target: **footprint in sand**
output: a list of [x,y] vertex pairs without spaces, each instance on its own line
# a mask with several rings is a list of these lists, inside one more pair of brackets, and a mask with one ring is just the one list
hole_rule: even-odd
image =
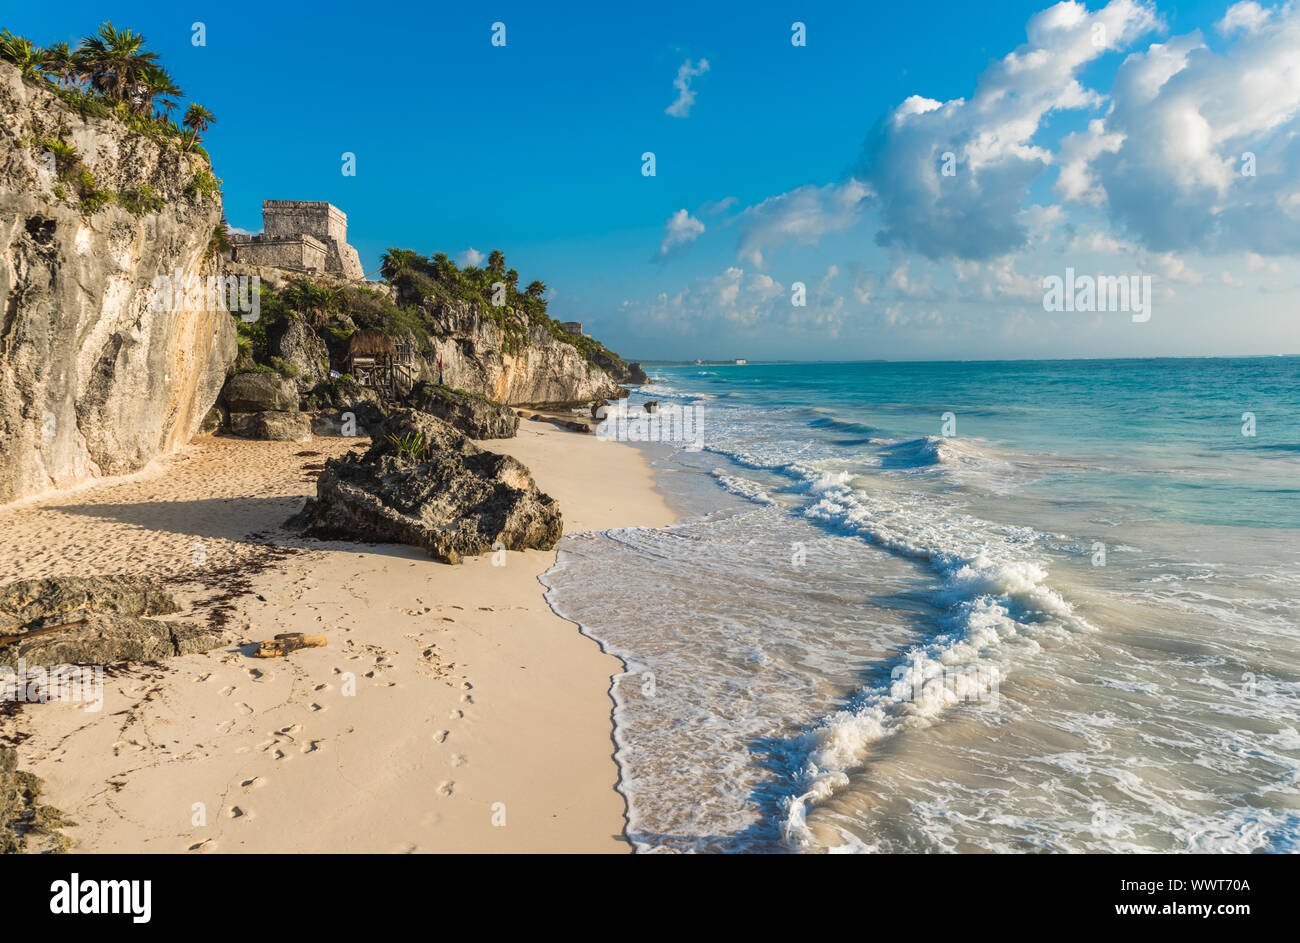
[[258,749],[265,753],[269,752],[275,760],[283,760],[289,758],[291,747],[297,746],[299,753],[309,753],[318,751],[321,740],[311,740],[300,744],[296,735],[302,731],[302,726],[298,724],[292,724],[275,731],[266,733],[269,739],[258,745]]
[[234,693],[237,689],[235,685],[228,685],[220,690],[220,694],[227,697]]
[[326,706],[314,702],[310,705],[310,709],[314,712],[318,712],[326,710]]
[[254,713],[254,709],[245,702],[241,702],[236,703],[236,708],[241,714],[250,715]]
[[243,781],[241,785],[245,792],[250,792],[265,785],[265,781],[259,777],[253,777],[253,778]]
[[214,851],[216,847],[215,842],[211,839],[207,839],[188,846],[187,851],[194,853],[206,853]]
[[217,732],[223,734],[228,733],[236,726],[236,721],[232,719],[216,723],[216,728]]
[[437,793],[443,797],[451,797],[453,794],[455,785],[454,781],[445,781],[438,786]]
[[208,672],[201,675],[196,676],[192,678],[192,682],[198,683],[202,683],[208,681],[212,676],[212,672]]
[[252,814],[247,810],[245,810],[238,806],[232,806],[227,814],[230,819],[247,819],[252,818]]
[[445,743],[449,735],[449,731],[444,729],[434,734],[433,738],[436,743]]
[[117,740],[113,745],[114,755],[119,755],[123,753],[135,753],[143,751],[147,748],[138,741],[134,739]]
[[453,754],[449,761],[451,766],[456,767],[460,767],[464,766],[468,763],[468,759],[462,754]]
[[255,668],[248,668],[246,670],[251,680],[255,682],[273,681],[275,677],[274,673]]
[[464,718],[464,712],[460,710],[452,710],[449,715],[450,719],[455,720]]

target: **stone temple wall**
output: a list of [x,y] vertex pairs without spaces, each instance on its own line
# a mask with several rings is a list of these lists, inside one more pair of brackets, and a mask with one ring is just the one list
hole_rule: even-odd
[[293,235],[304,233],[312,235],[323,240],[335,240],[345,243],[347,238],[347,216],[328,202],[312,201],[290,201],[264,200],[263,205],[264,232],[269,235]]
[[347,242],[347,217],[341,210],[324,201],[298,201],[264,200],[263,205],[263,233],[252,237],[232,235],[231,260],[251,265],[313,270],[347,278],[362,278],[364,274],[358,254]]
[[307,235],[276,236],[231,234],[230,239],[232,247],[230,260],[244,264],[322,272],[329,272],[330,247],[314,237]]

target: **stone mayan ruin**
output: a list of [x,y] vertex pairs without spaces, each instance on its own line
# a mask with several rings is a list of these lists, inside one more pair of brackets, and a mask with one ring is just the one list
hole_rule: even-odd
[[266,266],[289,270],[322,273],[349,278],[363,279],[364,275],[357,251],[347,243],[347,216],[328,202],[265,200],[263,204],[263,233],[253,235],[232,233],[229,237],[231,245],[230,260],[247,265]]

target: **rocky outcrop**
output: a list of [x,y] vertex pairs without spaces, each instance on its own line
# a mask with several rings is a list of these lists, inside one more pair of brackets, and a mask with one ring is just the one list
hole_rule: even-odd
[[317,385],[302,401],[303,408],[312,413],[312,423],[314,434],[332,436],[349,436],[368,435],[385,419],[386,414],[374,389],[360,386],[355,380],[340,377],[327,380]]
[[597,350],[592,357],[594,363],[610,375],[614,381],[621,384],[640,385],[648,383],[648,378],[639,362],[627,362],[605,350]]
[[325,344],[300,317],[288,317],[276,326],[268,338],[268,351],[271,356],[279,359],[291,373],[299,391],[306,392],[328,377],[329,367],[329,353]]
[[184,623],[158,621],[149,617],[174,613],[179,610],[173,598],[156,584],[136,577],[109,576],[101,577],[67,577],[20,581],[0,588],[0,665],[15,669],[20,660],[27,666],[104,665],[127,661],[151,661],[208,650],[222,644],[221,633]]
[[298,409],[299,398],[295,384],[271,371],[235,374],[227,380],[221,393],[222,403],[230,413],[253,413],[270,410],[284,411]]
[[443,384],[482,395],[500,404],[536,406],[579,406],[595,399],[626,395],[606,372],[586,358],[575,346],[554,338],[544,326],[534,323],[527,326],[526,343],[513,351],[500,325],[467,302],[443,302],[427,306],[433,324],[432,353],[421,356],[418,379],[439,383],[437,363],[440,356],[443,361]]
[[[237,437],[263,440],[304,442],[310,440],[312,433],[311,416],[298,411],[299,399],[296,385],[276,373],[267,371],[235,374],[228,379],[221,393],[221,407],[224,412],[223,428]],[[203,429],[211,425],[210,420],[204,423]]]
[[25,627],[88,610],[112,611],[137,616],[156,616],[173,614],[180,611],[172,596],[154,583],[129,576],[101,576],[97,577],[69,577],[23,580],[0,587],[0,636],[16,635]]
[[44,783],[39,777],[19,769],[17,752],[12,747],[0,746],[0,855],[26,852],[45,853],[66,852],[75,842],[60,831],[64,828],[78,824],[67,820],[59,810],[40,801]]
[[420,411],[434,415],[471,438],[480,440],[513,437],[517,432],[519,417],[512,409],[479,396],[421,381],[407,398],[408,405]]
[[[187,442],[197,431],[216,398],[236,350],[234,322],[227,310],[209,308],[203,290],[167,292],[171,305],[158,304],[155,279],[206,275],[203,259],[221,212],[220,197],[193,182],[211,171],[205,158],[127,129],[114,118],[79,117],[44,88],[24,82],[16,69],[0,62],[0,502],[92,477],[128,473]],[[51,140],[75,148],[74,179],[47,152]],[[83,200],[84,180],[93,180],[92,196]]]
[[526,466],[511,457],[486,451],[436,417],[408,408],[395,411],[377,430],[371,448],[363,455],[354,452],[342,458],[329,460],[318,481],[318,495],[288,524],[314,536],[373,542],[398,542],[422,547],[434,559],[455,564],[463,556],[487,552],[498,546],[510,550],[551,549],[562,535],[561,513],[554,499],[538,491]]
[[230,413],[228,424],[231,434],[243,438],[272,441],[308,442],[312,438],[313,424],[309,414],[297,411],[275,411],[269,410],[253,413]]

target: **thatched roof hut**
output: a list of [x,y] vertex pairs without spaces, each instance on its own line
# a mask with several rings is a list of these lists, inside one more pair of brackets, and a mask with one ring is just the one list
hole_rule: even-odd
[[349,359],[360,356],[364,357],[391,358],[396,354],[396,344],[392,337],[379,331],[371,330],[361,330],[352,334],[348,341],[347,355]]

